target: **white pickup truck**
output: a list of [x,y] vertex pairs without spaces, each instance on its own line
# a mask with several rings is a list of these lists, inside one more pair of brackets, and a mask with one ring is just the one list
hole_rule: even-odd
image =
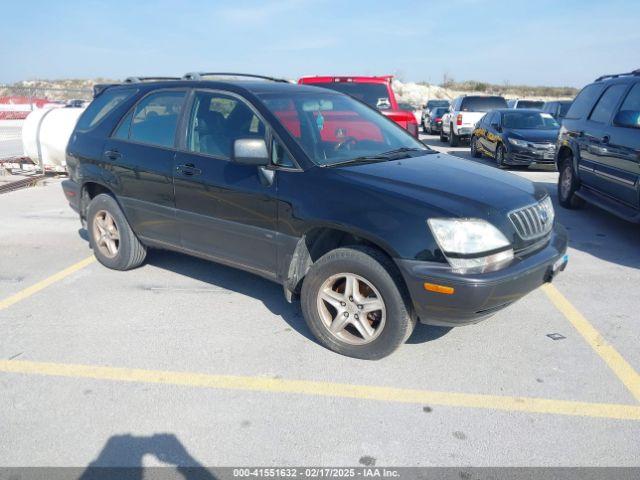
[[440,141],[444,142],[448,140],[450,146],[454,147],[459,145],[460,141],[468,139],[476,124],[484,115],[488,111],[501,108],[507,108],[507,102],[502,96],[459,96],[452,102],[448,112],[442,118],[442,129],[440,135]]

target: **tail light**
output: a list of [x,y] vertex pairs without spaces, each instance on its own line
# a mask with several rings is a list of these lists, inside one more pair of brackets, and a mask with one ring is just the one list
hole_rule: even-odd
[[419,137],[418,124],[415,122],[407,122],[407,126],[406,128],[408,132],[412,135],[417,138]]
[[437,122],[441,122],[442,120],[442,118],[440,117],[436,117],[435,120]]
[[456,123],[457,126],[461,126],[462,124],[462,114],[458,114],[457,116]]

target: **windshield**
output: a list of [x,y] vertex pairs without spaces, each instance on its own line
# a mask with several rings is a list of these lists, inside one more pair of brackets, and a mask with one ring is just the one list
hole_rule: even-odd
[[392,108],[389,97],[387,85],[379,83],[365,83],[343,82],[329,82],[325,83],[317,83],[312,85],[337,91],[348,94],[369,105],[380,110],[388,110]]
[[260,95],[260,99],[295,139],[314,164],[324,166],[364,157],[376,156],[400,149],[416,149],[417,154],[429,153],[433,151],[417,140],[405,130],[382,115],[348,96],[320,91],[316,93],[277,94],[273,93]]
[[538,112],[519,112],[516,111],[512,112],[503,113],[502,125],[506,128],[517,129],[556,129],[560,126],[550,114]]
[[433,117],[440,117],[446,113],[448,109],[449,108],[439,107],[432,110],[431,115]]
[[517,104],[517,108],[520,109],[541,109],[545,103],[542,101],[520,100],[519,100]]
[[460,110],[462,111],[477,112],[487,112],[494,109],[507,108],[507,103],[503,97],[466,97],[463,98]]

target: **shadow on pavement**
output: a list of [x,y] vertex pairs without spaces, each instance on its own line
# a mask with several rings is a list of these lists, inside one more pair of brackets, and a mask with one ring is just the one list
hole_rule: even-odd
[[79,480],[103,480],[115,478],[125,480],[141,480],[146,477],[142,459],[146,455],[151,455],[164,464],[175,465],[175,469],[164,467],[150,467],[162,471],[167,475],[154,476],[154,478],[183,478],[189,480],[211,480],[216,478],[190,455],[186,449],[174,434],[163,433],[150,436],[116,435],[110,437],[96,459],[90,463],[79,478]]
[[151,249],[147,258],[147,263],[154,266],[205,282],[220,288],[258,299],[275,315],[279,316],[293,329],[308,339],[316,342],[303,318],[298,301],[291,304],[285,300],[282,287],[275,283],[244,271],[187,255],[175,252]]
[[633,268],[640,269],[640,250],[637,245],[640,237],[640,225],[627,222],[607,212],[589,204],[580,209],[574,210],[565,209],[558,204],[556,182],[536,182],[537,184],[545,187],[553,200],[557,221],[567,228],[569,235],[569,247],[584,252],[602,260]]

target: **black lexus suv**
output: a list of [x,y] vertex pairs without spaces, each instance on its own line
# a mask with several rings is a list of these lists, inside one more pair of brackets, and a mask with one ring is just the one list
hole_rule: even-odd
[[409,337],[416,322],[452,326],[473,323],[501,309],[553,278],[566,264],[566,231],[554,221],[554,211],[548,192],[525,179],[473,162],[434,152],[370,106],[338,92],[266,78],[251,80],[230,79],[218,74],[192,74],[178,80],[151,80],[99,86],[95,98],[79,120],[67,148],[68,180],[62,183],[64,192],[86,228],[94,254],[104,266],[124,271],[141,265],[149,247],[174,250],[240,268],[282,284],[287,300],[299,297],[306,322],[320,343],[341,354],[373,360],[388,355]]
[[630,73],[601,76],[579,93],[563,120],[556,146],[556,163],[559,171],[558,190],[560,205],[569,208],[577,208],[586,201],[629,221],[640,222],[640,69]]

